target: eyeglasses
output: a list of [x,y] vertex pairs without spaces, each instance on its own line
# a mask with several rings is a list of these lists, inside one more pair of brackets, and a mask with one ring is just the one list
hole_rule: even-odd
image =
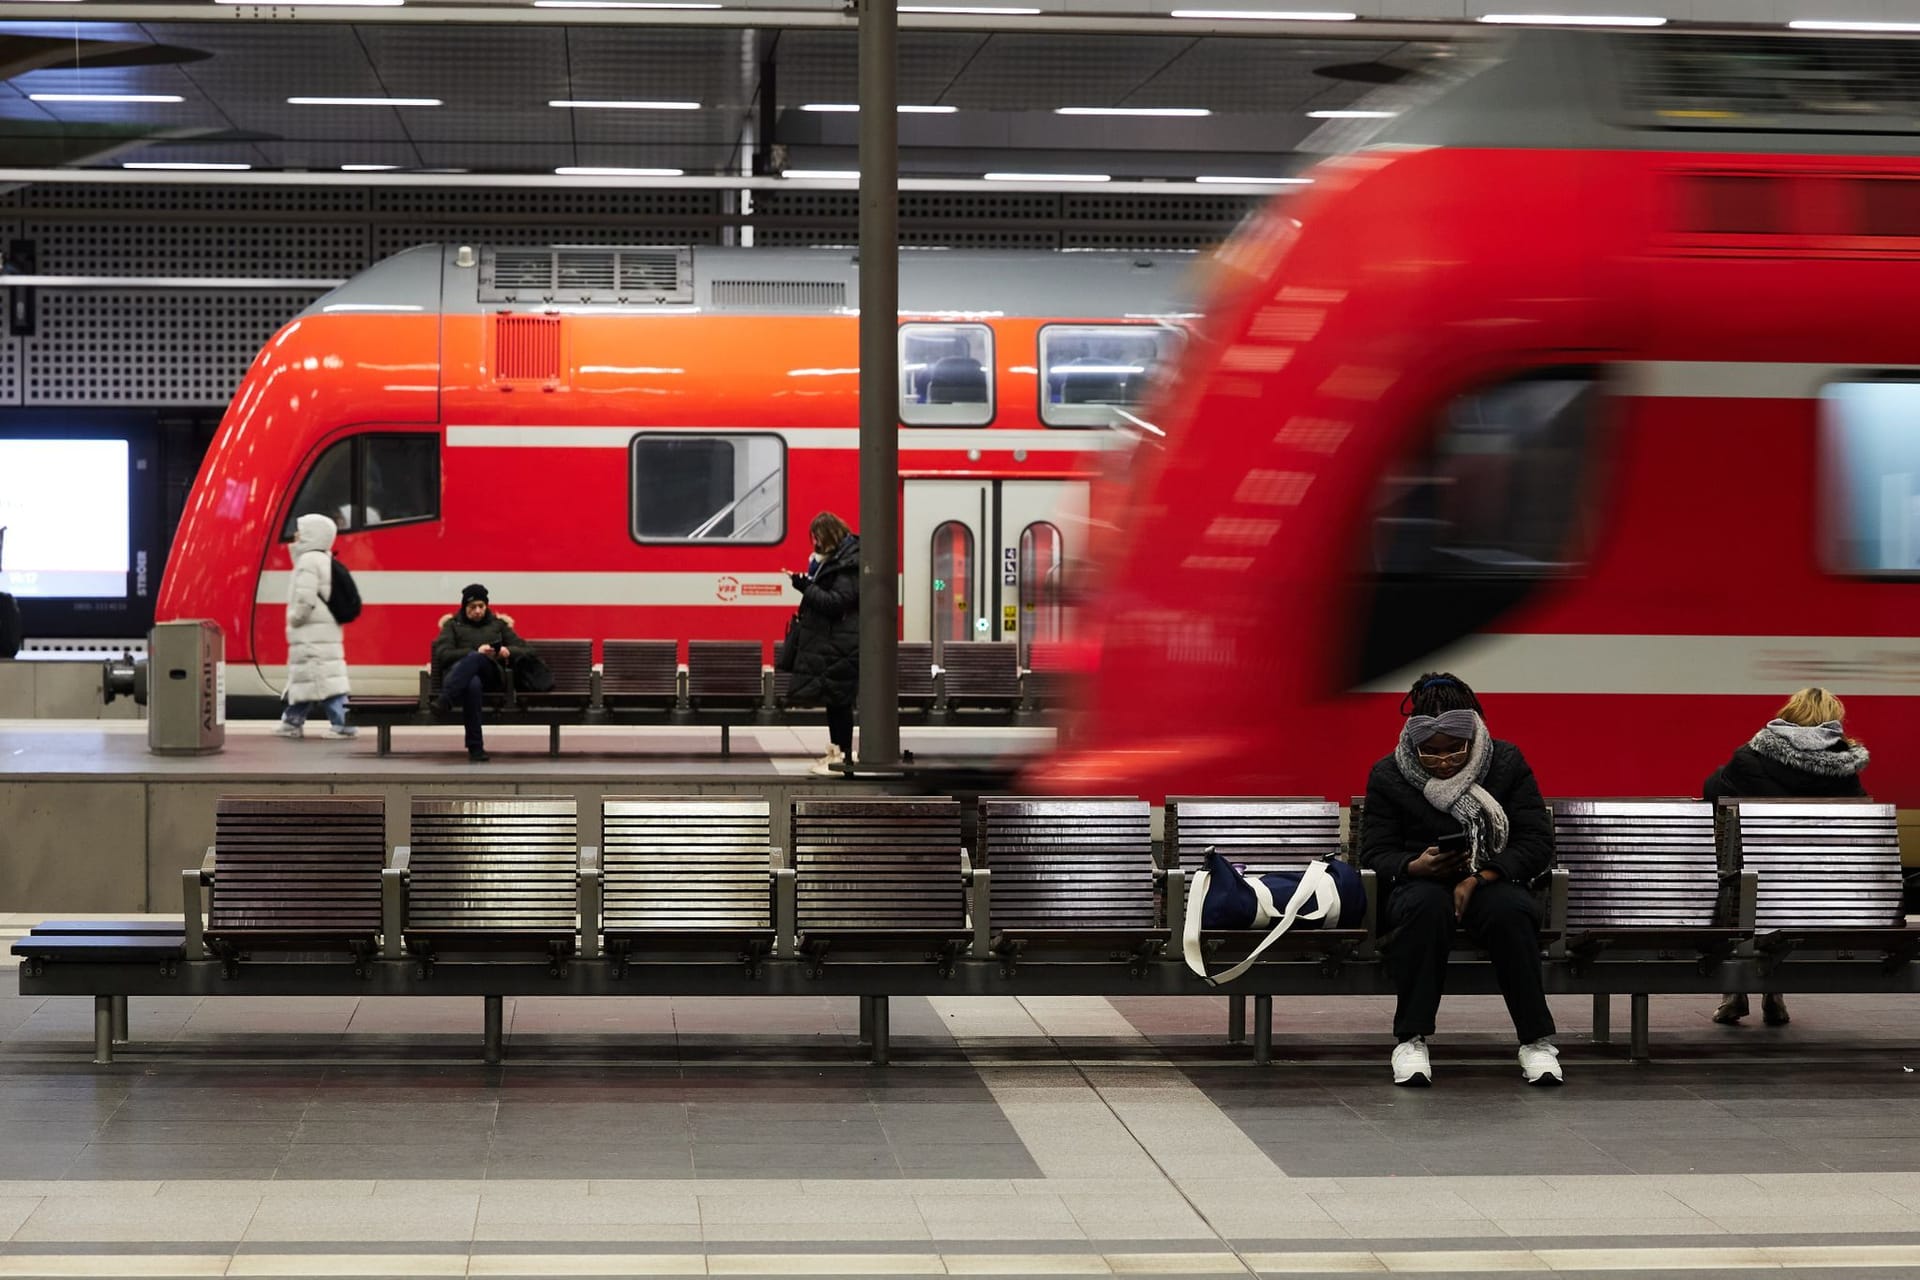
[[1451,751],[1443,752],[1431,752],[1423,749],[1417,751],[1417,756],[1423,765],[1434,766],[1444,766],[1464,763],[1470,754],[1470,744]]

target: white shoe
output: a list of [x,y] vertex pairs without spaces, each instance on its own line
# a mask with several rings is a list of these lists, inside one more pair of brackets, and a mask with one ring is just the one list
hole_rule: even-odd
[[1544,1039],[1520,1046],[1517,1058],[1524,1078],[1529,1085],[1544,1086],[1557,1086],[1563,1084],[1563,1074],[1558,1059],[1558,1048],[1548,1041]]
[[279,736],[291,739],[301,739],[304,735],[303,726],[284,721],[279,722],[274,731]]
[[810,773],[815,776],[832,776],[840,773],[845,760],[845,755],[837,745],[829,744],[827,753],[811,767]]
[[1416,1037],[1395,1045],[1391,1060],[1394,1084],[1405,1087],[1427,1087],[1431,1085],[1432,1075],[1429,1056],[1423,1037]]
[[349,739],[357,737],[359,729],[355,726],[341,726],[329,724],[328,732],[329,736],[334,738]]

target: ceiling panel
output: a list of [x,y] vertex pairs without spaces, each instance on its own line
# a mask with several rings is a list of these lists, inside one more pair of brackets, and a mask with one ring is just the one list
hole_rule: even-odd
[[1174,37],[1049,35],[992,36],[959,75],[942,101],[965,109],[1052,108],[1071,105],[1103,106],[1119,104],[1192,45],[1195,41]]
[[[858,94],[857,34],[850,32],[794,30],[780,32],[774,55],[777,67],[777,98],[784,107],[814,102],[853,102]],[[950,85],[989,38],[985,34],[909,31],[900,34],[898,77],[900,101],[915,104],[941,104]]]

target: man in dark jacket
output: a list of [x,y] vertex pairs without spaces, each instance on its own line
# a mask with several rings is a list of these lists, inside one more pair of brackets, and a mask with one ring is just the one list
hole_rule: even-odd
[[1404,708],[1410,714],[1397,751],[1375,764],[1368,781],[1358,861],[1378,875],[1389,964],[1398,992],[1392,1065],[1395,1084],[1426,1087],[1433,1077],[1425,1040],[1433,1034],[1456,930],[1464,929],[1487,951],[1519,1040],[1519,1065],[1527,1083],[1558,1085],[1562,1079],[1540,968],[1539,909],[1527,886],[1551,866],[1552,824],[1533,773],[1517,747],[1489,737],[1472,690],[1456,677],[1435,673],[1416,683]]
[[837,516],[825,511],[814,519],[810,532],[819,562],[810,574],[789,575],[802,600],[789,638],[792,679],[789,700],[798,705],[824,705],[828,716],[830,749],[813,770],[822,776],[839,770],[852,756],[853,711],[859,689],[859,540]]
[[484,763],[490,758],[484,748],[481,715],[484,693],[504,688],[502,668],[514,659],[532,656],[532,648],[513,629],[508,620],[491,610],[487,588],[476,582],[463,589],[460,610],[445,619],[432,647],[433,667],[444,674],[436,706],[445,713],[455,701],[462,707],[465,725],[465,741],[471,763]]

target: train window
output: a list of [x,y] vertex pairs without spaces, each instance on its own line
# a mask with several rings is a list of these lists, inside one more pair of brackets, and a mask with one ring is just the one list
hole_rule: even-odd
[[317,512],[333,518],[341,533],[381,526],[439,519],[439,436],[429,433],[381,433],[358,434],[328,447],[314,464],[288,511],[282,539],[291,541],[297,517]]
[[970,528],[961,521],[949,521],[940,525],[932,535],[931,633],[934,663],[940,662],[944,644],[949,641],[964,642],[974,640],[973,611],[970,607],[976,569],[974,536]]
[[1415,454],[1385,476],[1376,495],[1366,550],[1373,604],[1360,655],[1363,681],[1385,675],[1485,626],[1546,582],[1579,572],[1592,542],[1589,498],[1596,489],[1592,458],[1599,399],[1596,373],[1559,368],[1454,399]]
[[642,433],[631,444],[632,537],[643,543],[731,542],[772,545],[785,539],[785,441],[774,433],[712,435],[672,433]]
[[1826,566],[1835,572],[1866,575],[1920,575],[1920,428],[1915,425],[1920,410],[1920,381],[1861,380],[1828,384],[1822,391],[1823,487],[1822,532]]
[[1020,537],[1019,628],[1020,661],[1023,666],[1030,662],[1032,647],[1035,643],[1056,643],[1063,638],[1065,619],[1065,594],[1062,534],[1056,525],[1045,521],[1028,524]]
[[986,426],[993,418],[993,356],[991,328],[982,324],[939,324],[917,323],[900,326],[900,418],[909,426],[933,425]]
[[1175,329],[1144,325],[1114,326],[1080,326],[1054,325],[1041,328],[1038,353],[1042,372],[1040,416],[1046,425],[1060,427],[1098,427],[1115,425],[1121,420],[1116,411],[1138,406],[1159,366],[1176,355],[1182,335]]

